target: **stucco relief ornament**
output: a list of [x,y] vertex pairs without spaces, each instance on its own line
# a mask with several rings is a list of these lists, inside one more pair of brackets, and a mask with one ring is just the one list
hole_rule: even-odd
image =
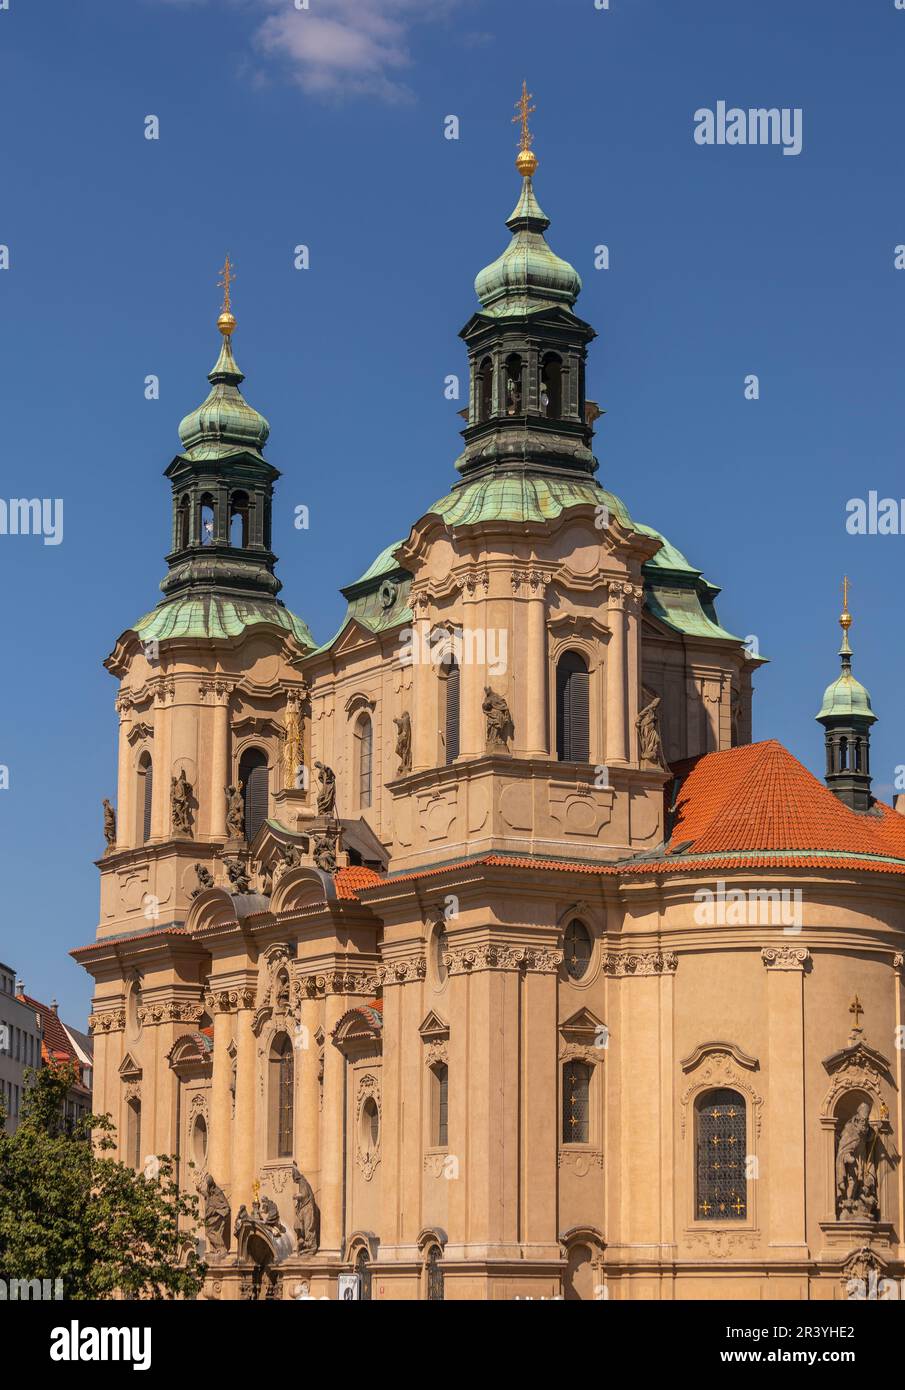
[[837,1215],[841,1221],[875,1220],[879,1219],[878,1177],[875,1156],[877,1137],[870,1124],[870,1106],[864,1101],[844,1126],[837,1145],[835,1168]]
[[807,948],[795,948],[787,946],[769,948],[763,948],[761,954],[764,965],[769,969],[788,970],[803,970],[809,958],[810,954]]
[[184,767],[178,777],[171,778],[171,809],[173,830],[175,834],[192,837],[193,833],[191,822],[192,818],[191,807],[193,792],[192,784],[188,782]]
[[324,817],[334,817],[336,810],[336,779],[334,771],[320,761],[316,761],[315,766],[318,771],[320,789],[317,796],[316,805],[318,815]]
[[226,822],[229,839],[244,840],[245,836],[245,811],[242,793],[243,785],[240,781],[237,785],[230,785],[225,790],[227,801],[227,813]]
[[104,816],[104,834],[106,842],[105,853],[109,853],[115,849],[117,832],[116,827],[116,813],[109,799],[103,798]]
[[113,1010],[96,1013],[89,1018],[89,1033],[119,1031],[125,1028],[126,1017],[125,1010],[121,1008]]
[[412,766],[412,736],[411,717],[408,711],[404,711],[399,718],[393,718],[397,731],[395,751],[399,764],[397,771],[397,776],[403,776],[411,772]]
[[604,959],[604,972],[609,975],[618,976],[644,976],[675,973],[678,965],[678,956],[671,952],[646,952],[642,953],[624,953],[607,955]]
[[504,697],[494,692],[491,687],[485,686],[482,708],[486,723],[486,751],[491,752],[509,752],[509,741],[514,735],[514,725],[508,704]]

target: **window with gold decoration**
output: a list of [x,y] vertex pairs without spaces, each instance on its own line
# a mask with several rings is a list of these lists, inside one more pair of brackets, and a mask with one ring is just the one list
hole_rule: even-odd
[[696,1107],[696,1160],[695,1215],[697,1220],[724,1222],[745,1220],[747,1212],[746,1147],[746,1110],[744,1098],[736,1091],[728,1089],[706,1091],[698,1100]]

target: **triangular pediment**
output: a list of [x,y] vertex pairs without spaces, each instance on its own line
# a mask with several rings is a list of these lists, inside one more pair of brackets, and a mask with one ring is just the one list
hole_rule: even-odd
[[572,1015],[560,1025],[560,1032],[565,1036],[576,1040],[593,1039],[605,1028],[605,1024],[589,1008],[582,1008]]
[[419,1027],[419,1034],[425,1039],[449,1038],[449,1025],[435,1012],[431,1009]]
[[121,1078],[130,1080],[140,1078],[142,1074],[142,1069],[129,1052],[127,1052],[118,1069]]

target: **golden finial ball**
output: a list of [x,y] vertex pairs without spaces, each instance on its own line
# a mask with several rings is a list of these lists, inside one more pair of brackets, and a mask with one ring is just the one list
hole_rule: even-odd
[[228,310],[224,310],[219,316],[217,320],[217,326],[221,334],[225,337],[230,337],[236,326],[236,320],[234,315]]
[[840,625],[844,630],[848,630],[851,626],[853,620],[851,615],[848,611],[844,611],[839,618]]
[[516,161],[516,168],[523,178],[529,178],[533,176],[538,167],[539,161],[533,151],[529,149],[522,149],[519,154]]

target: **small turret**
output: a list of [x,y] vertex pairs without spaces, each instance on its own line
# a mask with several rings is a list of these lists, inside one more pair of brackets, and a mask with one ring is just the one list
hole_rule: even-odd
[[870,728],[877,718],[872,709],[869,692],[852,674],[852,654],[848,635],[852,620],[848,605],[849,580],[843,580],[843,610],[839,620],[843,635],[840,653],[842,668],[839,676],[825,691],[821,708],[816,717],[826,730],[826,784],[844,804],[857,811],[867,812],[872,806],[870,762]]

